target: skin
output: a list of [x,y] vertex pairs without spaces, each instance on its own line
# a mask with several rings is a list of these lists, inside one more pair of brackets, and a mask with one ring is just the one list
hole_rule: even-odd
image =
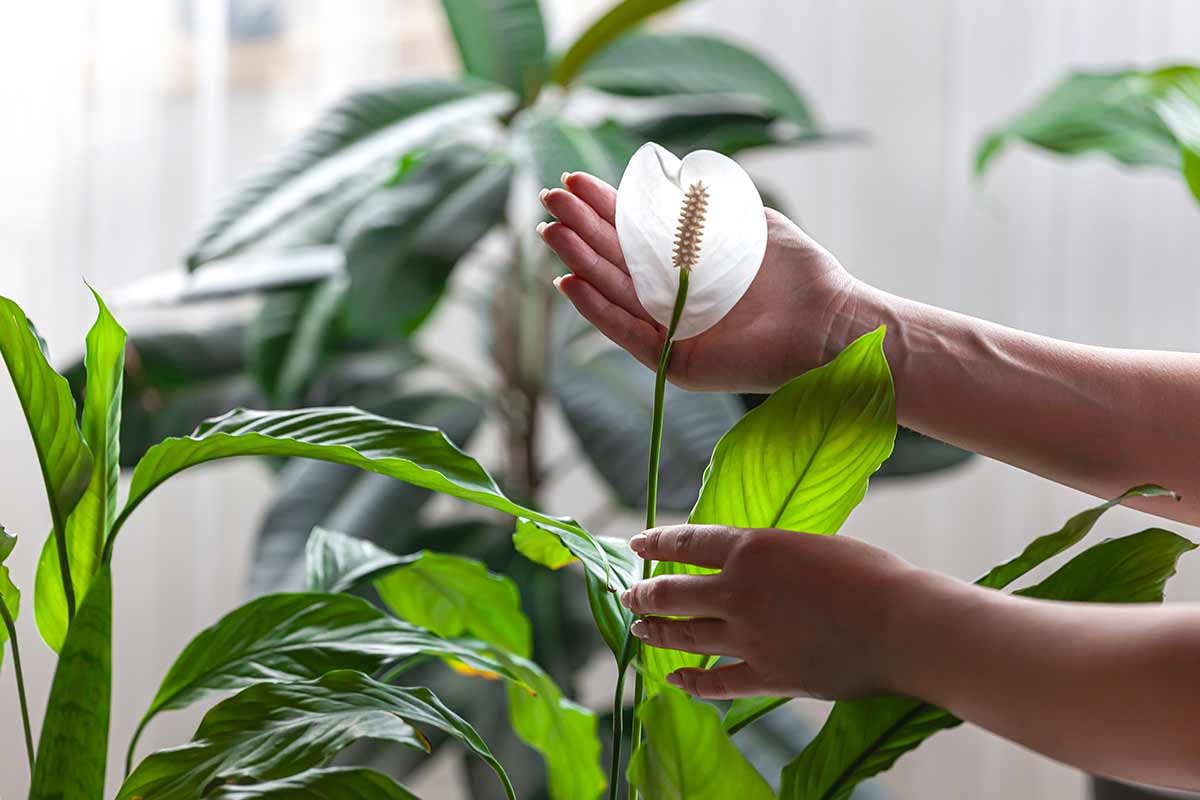
[[[633,633],[650,644],[739,660],[710,670],[682,669],[668,679],[693,695],[715,699],[763,695],[848,699],[882,692],[920,697],[1015,742],[1090,772],[1177,788],[1200,789],[1200,606],[1147,607],[1043,601],[1005,595],[914,567],[890,553],[845,536],[821,537],[781,531],[686,525],[654,529],[634,537],[630,546],[644,559],[674,561],[721,569],[710,576],[663,576],[636,584],[621,601],[644,618],[634,624]],[[1184,499],[1141,500],[1131,504],[1176,521],[1200,525],[1200,426],[1193,421],[1200,402],[1200,355],[1097,348],[1050,339],[890,295],[854,279],[830,254],[777,211],[767,210],[769,242],[761,269],[750,289],[727,316],[706,332],[674,344],[668,379],[690,390],[765,392],[826,361],[864,332],[887,324],[885,348],[896,386],[898,420],[908,427],[1104,498],[1116,496],[1132,485],[1153,482],[1175,489]],[[655,367],[665,335],[637,301],[614,228],[616,194],[612,187],[585,173],[571,173],[561,189],[542,190],[542,203],[556,220],[538,230],[571,271],[555,285],[587,320],[649,367]]]

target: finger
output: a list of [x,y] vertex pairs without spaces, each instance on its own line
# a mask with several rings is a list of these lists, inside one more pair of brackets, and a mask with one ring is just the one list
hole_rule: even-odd
[[675,619],[648,617],[633,622],[631,632],[641,641],[652,646],[706,655],[737,656],[728,623],[722,620],[709,618]]
[[594,209],[574,194],[562,189],[543,190],[540,197],[543,205],[550,214],[574,231],[599,255],[627,274],[628,271],[613,223],[601,218]]
[[712,568],[722,567],[740,538],[747,534],[743,531],[723,526],[687,524],[650,529],[630,539],[629,547],[645,560],[671,561]]
[[571,228],[559,221],[539,228],[542,238],[574,273],[585,280],[608,299],[632,315],[652,325],[653,320],[640,303],[630,276],[600,255]]
[[655,368],[662,337],[657,328],[644,320],[637,318],[621,307],[611,302],[587,281],[576,275],[568,275],[556,279],[555,284],[559,291],[575,306],[579,313],[613,342],[629,352],[642,363],[651,369]]
[[565,173],[562,179],[563,185],[570,191],[594,209],[600,217],[609,223],[615,225],[615,216],[617,195],[616,191],[612,186],[600,179],[588,173],[583,172]]
[[687,668],[681,669],[667,675],[666,679],[668,683],[696,697],[707,699],[733,699],[741,697],[763,696],[769,694],[768,689],[746,662],[739,662],[734,664],[719,666],[713,669]]
[[622,594],[620,601],[625,607],[640,615],[721,617],[726,610],[720,607],[719,592],[714,590],[714,584],[719,578],[709,575],[664,575],[641,581]]

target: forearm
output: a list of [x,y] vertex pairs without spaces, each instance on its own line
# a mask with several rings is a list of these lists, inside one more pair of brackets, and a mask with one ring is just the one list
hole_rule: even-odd
[[1084,770],[1123,779],[1200,790],[1200,691],[1196,690],[1196,671],[1200,661],[1200,608],[1069,603],[1025,599],[975,587],[944,577],[922,572],[923,584],[906,616],[913,621],[898,652],[897,691],[927,699],[966,720],[1031,749]]
[[898,421],[918,431],[1102,497],[1113,497],[1136,483],[1159,483],[1184,496],[1180,504],[1154,504],[1154,512],[1190,523],[1200,523],[1200,470],[1196,469],[1200,432],[1196,411],[1200,406],[1200,354],[1121,350],[1080,345],[1039,336],[901,298],[861,285],[834,310],[826,350],[835,352],[858,335],[883,323],[889,327],[885,347],[896,383]]

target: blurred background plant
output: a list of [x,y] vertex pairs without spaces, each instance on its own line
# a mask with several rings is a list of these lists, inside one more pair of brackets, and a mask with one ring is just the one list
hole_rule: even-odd
[[[568,171],[585,170],[614,183],[637,145],[651,139],[679,153],[707,147],[734,156],[754,148],[789,148],[854,141],[858,134],[824,129],[799,90],[752,50],[709,36],[649,32],[641,24],[679,1],[629,0],[614,5],[562,53],[549,53],[538,0],[444,0],[443,7],[461,59],[460,79],[394,83],[347,95],[231,193],[196,236],[185,254],[186,268],[126,288],[118,305],[160,305],[259,296],[262,303],[243,320],[205,330],[133,332],[126,385],[122,458],[131,465],[151,442],[189,432],[202,420],[236,406],[283,408],[351,404],[383,415],[438,426],[463,446],[489,416],[502,430],[505,490],[514,498],[537,505],[546,476],[578,457],[587,460],[611,490],[605,506],[633,508],[644,499],[653,375],[568,313],[550,283],[562,269],[533,233],[543,214],[536,193]],[[517,580],[533,622],[536,657],[568,692],[579,693],[581,671],[600,644],[585,607],[562,588],[562,578],[512,556],[507,534],[488,518],[430,519],[427,491],[339,466],[298,460],[277,465],[277,493],[260,524],[249,587],[253,594],[297,588],[303,580],[304,544],[314,526],[348,533],[402,553],[427,548],[479,556]],[[686,512],[695,502],[701,476],[716,440],[759,398],[670,389],[659,505],[664,512]],[[536,796],[542,765],[512,735],[492,692],[468,683],[470,714],[527,796]],[[906,431],[883,475],[916,475],[958,464],[968,454]],[[441,302],[453,294],[476,311],[482,336],[432,344],[417,335]],[[539,441],[550,405],[556,405],[578,447],[547,460]],[[775,724],[783,754],[802,744],[794,724]],[[491,775],[464,760],[480,796],[494,789]],[[487,372],[465,368],[467,347],[486,352]]]

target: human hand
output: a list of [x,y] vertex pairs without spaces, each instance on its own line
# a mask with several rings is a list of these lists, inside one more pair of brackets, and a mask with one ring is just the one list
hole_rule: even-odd
[[[852,305],[858,285],[836,259],[779,212],[767,208],[768,242],[762,267],[746,294],[720,322],[700,335],[674,343],[668,377],[674,383],[688,389],[770,393],[796,375],[820,365],[838,348],[829,346],[828,335],[838,311]],[[644,310],[635,293],[614,228],[616,192],[610,185],[586,173],[564,174],[564,189],[542,190],[541,202],[558,221],[540,228],[541,236],[573,272],[555,282],[558,288],[590,323],[653,370],[660,356],[665,330]]]
[[[928,597],[925,588],[945,580],[912,566],[888,552],[846,536],[823,536],[768,529],[739,529],[720,526],[682,525],[652,529],[631,539],[630,547],[644,559],[680,562],[722,570],[709,575],[664,575],[637,583],[620,598],[623,605],[646,617],[635,622],[631,631],[645,644],[688,652],[737,658],[742,661],[709,669],[681,669],[667,677],[669,682],[695,696],[714,699],[754,696],[806,696],[824,699],[847,699],[875,693],[906,693],[910,648],[902,631],[914,599]],[[665,615],[690,617],[686,619],[664,619]]]

